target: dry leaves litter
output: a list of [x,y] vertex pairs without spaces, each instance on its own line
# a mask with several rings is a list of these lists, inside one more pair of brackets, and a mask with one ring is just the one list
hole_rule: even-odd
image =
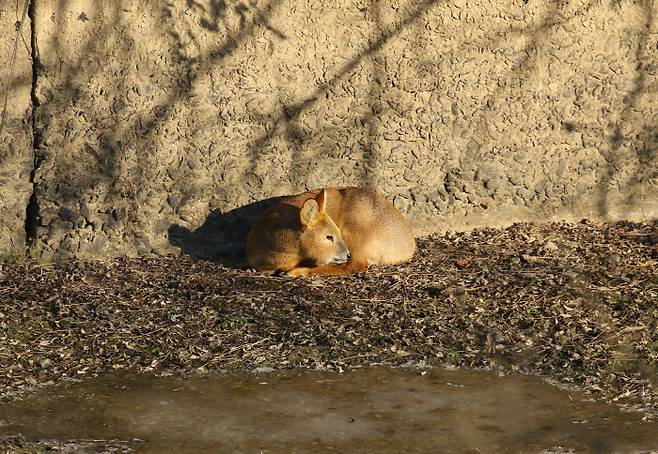
[[71,262],[48,265],[33,263],[3,265],[0,271],[0,390],[5,400],[37,385],[127,368],[160,374],[201,372],[219,369],[286,368],[328,368],[338,370],[374,364],[403,365],[419,364],[482,368],[541,375],[563,384],[576,385],[595,397],[640,409],[650,418],[658,417],[658,225],[626,223],[599,225],[583,222],[578,224],[514,225],[504,230],[490,229],[420,239],[414,261],[401,266],[374,268],[362,275],[290,279],[270,276],[205,261],[171,257],[123,258],[100,262]]

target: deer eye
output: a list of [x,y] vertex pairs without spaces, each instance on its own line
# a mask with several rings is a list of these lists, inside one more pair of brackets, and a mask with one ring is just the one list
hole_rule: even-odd
[[326,235],[326,239],[332,242],[334,241],[334,236],[332,235]]

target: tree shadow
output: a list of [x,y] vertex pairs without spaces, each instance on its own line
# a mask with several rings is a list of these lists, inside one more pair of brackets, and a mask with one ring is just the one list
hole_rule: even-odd
[[[280,0],[269,2],[261,9],[253,8],[253,21],[246,22],[246,7],[234,8],[241,16],[239,29],[232,31],[224,24],[227,6],[223,0],[210,0],[208,6],[189,0],[186,6],[197,12],[200,28],[218,35],[217,43],[202,53],[192,24],[184,17],[178,22],[184,29],[180,34],[175,28],[175,14],[170,4],[151,3],[146,5],[149,15],[162,18],[163,36],[168,37],[169,49],[164,56],[172,62],[172,76],[167,85],[166,94],[149,107],[138,109],[119,96],[108,106],[103,105],[113,93],[104,92],[89,94],[84,84],[94,77],[105,77],[115,84],[115,93],[137,93],[136,89],[127,85],[123,78],[117,78],[107,67],[91,63],[86,55],[95,55],[103,42],[117,41],[117,55],[103,54],[106,60],[118,62],[118,54],[128,59],[138,37],[129,33],[119,34],[126,17],[119,2],[105,9],[95,5],[94,10],[103,12],[107,17],[80,49],[81,58],[70,65],[63,76],[53,84],[51,77],[38,77],[43,103],[36,105],[35,136],[35,193],[39,203],[30,221],[34,226],[32,242],[49,249],[62,247],[52,240],[76,236],[76,228],[92,226],[108,236],[119,237],[122,225],[128,230],[140,227],[137,219],[142,215],[139,196],[145,195],[146,181],[153,177],[148,172],[157,167],[152,145],[153,137],[163,125],[175,117],[178,104],[190,99],[198,81],[234,52],[261,25],[281,39],[286,39],[284,35],[269,24],[269,18]],[[71,9],[70,0],[57,0],[52,18],[57,30],[49,39],[48,53],[66,55],[67,49],[60,38],[67,28],[66,16]],[[68,93],[75,111],[84,119],[76,123],[74,116],[64,128],[52,125],[51,117],[68,108],[56,93]],[[87,126],[85,117],[90,117],[102,131],[80,138],[80,130]],[[60,147],[78,153],[77,159],[54,159]],[[102,207],[97,212],[87,204],[95,200],[113,204],[109,210]],[[75,221],[52,214],[62,207],[74,213]],[[189,40],[199,55],[190,55],[183,40]],[[50,129],[64,133],[45,143]],[[38,53],[35,65],[39,72],[48,70],[40,63]],[[157,77],[144,83],[153,87],[160,85]],[[36,172],[43,163],[43,172]],[[140,160],[133,165],[137,154]]]
[[247,234],[250,228],[261,213],[286,197],[280,196],[257,201],[226,212],[215,210],[209,214],[202,225],[193,231],[181,225],[175,223],[171,224],[168,230],[168,240],[171,245],[180,249],[182,254],[190,257],[211,260],[231,268],[243,268],[247,266],[244,252]]
[[[404,17],[394,26],[385,31],[380,30],[381,20],[378,1],[373,4],[375,17],[375,34],[367,46],[358,51],[356,55],[351,58],[328,80],[315,86],[309,95],[298,102],[283,106],[280,113],[272,112],[269,117],[274,118],[272,123],[273,127],[265,133],[256,138],[248,147],[250,158],[250,165],[244,173],[255,173],[259,162],[268,158],[263,152],[278,132],[283,131],[285,136],[293,145],[293,155],[288,171],[290,181],[299,181],[302,177],[299,172],[300,167],[296,164],[301,161],[301,147],[297,131],[297,123],[302,114],[317,103],[326,98],[331,89],[347,76],[359,65],[367,59],[374,58],[384,45],[410,27],[414,26],[421,17],[430,9],[443,0],[425,0],[420,2]],[[366,166],[360,176],[362,182],[371,183],[376,176],[376,165],[377,155],[373,146],[373,136],[376,132],[376,126],[371,114],[365,120],[368,131],[368,142],[364,155],[364,162]],[[368,97],[368,103],[371,111],[377,98],[381,97],[381,88],[375,88],[373,82]],[[381,71],[374,62],[373,74],[382,76]]]
[[623,100],[623,107],[617,120],[606,135],[608,150],[602,150],[602,154],[606,161],[606,171],[598,185],[599,199],[597,205],[599,215],[603,217],[607,216],[610,209],[609,194],[616,176],[619,172],[625,158],[623,150],[624,146],[629,147],[634,155],[635,161],[631,175],[619,185],[624,185],[627,190],[624,211],[628,212],[635,204],[637,196],[635,188],[639,183],[658,176],[658,155],[655,150],[658,143],[658,136],[655,125],[650,121],[646,121],[636,139],[625,137],[623,130],[623,123],[630,123],[640,98],[647,92],[648,67],[652,60],[646,54],[652,26],[654,21],[653,4],[650,0],[643,0],[640,4],[643,10],[644,22],[639,33],[640,37],[635,50],[636,67],[633,87]]
[[645,117],[639,114],[638,106],[650,90],[652,67],[654,63],[649,53],[654,15],[652,3],[648,0],[643,0],[637,4],[641,8],[644,20],[637,29],[638,39],[632,54],[635,60],[633,76],[627,78],[632,81],[632,85],[619,104],[612,104],[607,107],[613,116],[608,124],[602,126],[594,121],[586,123],[563,122],[562,126],[566,131],[584,134],[602,138],[602,145],[596,148],[604,162],[600,168],[602,175],[597,179],[592,198],[595,204],[596,214],[603,220],[631,214],[635,209],[641,197],[642,186],[652,185],[651,180],[658,178],[658,134],[656,130],[655,116]]
[[[65,127],[51,129],[64,132],[54,143],[42,147],[41,137],[35,137],[36,157],[45,159],[44,176],[38,175],[35,190],[44,213],[33,213],[53,222],[38,229],[44,241],[55,247],[63,235],[77,236],[75,221],[89,212],[88,201],[96,221],[88,219],[84,227],[93,228],[96,236],[107,229],[116,241],[133,241],[139,230],[150,228],[154,216],[176,214],[187,202],[186,196],[198,189],[173,195],[179,188],[192,185],[193,168],[165,178],[167,182],[155,187],[148,181],[174,170],[162,165],[159,152],[152,143],[171,120],[179,117],[179,105],[194,98],[196,87],[261,28],[276,39],[285,40],[288,36],[269,22],[283,2],[274,0],[263,3],[231,3],[224,0],[186,0],[185,4],[194,14],[181,16],[180,5],[147,3],[145,7],[151,16],[161,18],[163,42],[169,47],[162,59],[170,66],[163,96],[138,108],[119,99],[107,108],[103,104],[111,94],[102,94],[91,101],[86,98],[85,85],[92,76],[100,74],[114,82],[118,93],[131,93],[134,88],[111,72],[114,68],[92,65],[92,56],[68,65],[66,76],[58,78],[41,77],[42,88],[53,93],[37,110],[36,131],[48,130],[49,115],[75,113]],[[270,164],[268,147],[275,137],[283,137],[292,156],[284,162],[291,185],[303,184],[308,176],[304,172],[304,132],[300,116],[318,103],[329,103],[331,91],[357,67],[371,63],[372,79],[366,101],[371,112],[362,119],[367,138],[364,148],[362,174],[357,176],[363,183],[373,183],[381,169],[377,138],[383,128],[375,113],[388,88],[376,81],[388,77],[386,68],[375,61],[384,45],[407,29],[419,25],[418,20],[441,0],[423,0],[392,26],[383,29],[379,1],[371,3],[376,33],[330,76],[315,84],[293,102],[270,109],[261,118],[249,117],[251,124],[264,129],[250,137],[240,152],[245,162],[243,180],[253,176],[257,183],[247,185],[250,196],[262,191],[262,177],[256,168],[258,163]],[[268,205],[262,201],[224,212],[212,210],[200,227],[193,231],[174,223],[154,232],[167,232],[170,245],[176,245],[186,255],[222,260],[221,256],[243,250],[246,232],[258,213]],[[516,56],[509,75],[521,78],[529,76],[547,31],[572,19],[560,14],[561,2],[551,0],[545,18],[530,29],[513,29],[500,33],[500,39],[509,33],[528,35],[523,51]],[[107,61],[117,61],[122,71],[120,59],[130,57],[137,35],[126,35],[125,42],[116,36],[130,28],[123,23],[129,18],[117,3],[101,11],[108,17],[79,51],[82,56],[98,54],[97,43],[112,39],[123,44],[117,47],[117,56],[104,54]],[[61,31],[67,27],[64,14],[72,8],[70,0],[58,0],[53,19]],[[171,150],[180,165],[189,158],[200,158],[202,151],[184,143],[180,150]],[[174,196],[150,209],[144,208],[149,189]],[[623,130],[618,127],[610,137],[611,160],[618,160],[614,154],[624,140]],[[646,83],[641,72],[636,89],[629,95],[627,114],[631,112]],[[645,167],[654,162],[652,146],[637,149],[638,163]],[[223,205],[209,203],[203,213],[217,206],[235,206],[241,201],[211,196],[206,192],[203,196],[212,201],[219,200]],[[59,150],[68,148],[79,154],[69,161],[80,168],[71,169],[66,159],[55,159]],[[55,32],[50,51],[65,54],[68,49]],[[200,33],[211,33],[217,37],[206,49],[199,42]],[[61,107],[57,92],[69,94],[74,108]],[[480,154],[485,147],[478,147],[469,159],[476,163],[489,158]],[[648,56],[640,54],[646,44],[646,34],[638,49],[638,61],[646,63]],[[95,124],[74,121],[86,111]],[[84,127],[95,132],[84,138],[77,138]],[[500,89],[495,89],[486,100],[501,98]],[[183,141],[172,133],[168,140],[179,146]],[[239,26],[231,28],[228,23],[238,15]],[[58,229],[65,233],[53,240],[53,231]],[[315,126],[318,134],[327,133],[324,127]],[[606,181],[600,187],[602,195],[609,185]],[[147,82],[153,85],[162,84],[157,78]],[[196,125],[189,123],[182,127],[195,130]],[[582,8],[585,12],[593,4],[591,0]],[[47,87],[53,78],[59,86]],[[230,161],[226,159],[217,166],[228,166]],[[647,24],[653,20],[647,8]],[[607,208],[603,194],[601,211]],[[488,108],[485,101],[481,123]],[[208,187],[198,186],[199,194]]]
[[[567,16],[561,11],[565,4],[558,0],[551,0],[543,17],[535,26],[526,28],[512,27],[508,30],[495,33],[489,39],[489,46],[496,46],[506,38],[515,35],[525,36],[527,40],[522,49],[515,57],[512,65],[505,73],[506,78],[516,77],[520,82],[529,79],[532,74],[532,69],[536,67],[539,53],[542,46],[546,46],[547,36],[550,31],[573,20],[583,13],[588,13],[596,0],[590,0],[582,5],[572,14]],[[503,96],[503,92],[507,89],[507,85],[497,87],[484,98],[481,111],[478,115],[475,130],[486,130],[485,124],[487,116],[492,110],[492,106],[496,105]],[[485,146],[480,146],[473,150],[467,149],[463,152],[468,155],[466,160],[470,162],[479,162],[487,158],[484,154]],[[479,138],[483,141],[482,145],[490,140],[495,140],[487,135]],[[458,51],[464,50],[461,46]]]

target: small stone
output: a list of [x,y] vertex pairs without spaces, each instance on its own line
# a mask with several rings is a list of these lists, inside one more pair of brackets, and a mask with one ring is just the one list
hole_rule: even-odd
[[437,210],[442,212],[446,210],[448,206],[448,204],[446,201],[439,199],[435,199],[437,200],[433,200],[432,203]]
[[542,259],[538,257],[527,254],[522,254],[520,258],[529,264],[539,264],[543,263]]
[[399,195],[396,195],[394,199],[394,206],[399,210],[403,212],[407,212],[411,205],[410,200]]
[[112,211],[112,215],[115,221],[121,221],[125,218],[127,214],[127,210],[124,206],[120,208],[116,208]]
[[555,252],[559,249],[557,245],[553,242],[551,241],[549,241],[544,244],[544,250],[551,252]]
[[58,211],[58,215],[62,220],[70,222],[75,223],[80,219],[80,214],[77,213],[70,209],[66,207],[60,207]]
[[467,145],[467,149],[473,154],[475,154],[479,153],[481,146],[479,143],[471,139]]
[[86,204],[82,203],[79,211],[82,216],[87,219],[91,218],[90,217],[90,211],[89,207]]
[[52,361],[49,359],[47,358],[43,360],[40,363],[41,368],[46,369],[52,366]]
[[484,184],[485,188],[492,191],[498,189],[502,186],[502,180],[499,178],[494,178],[486,180]]
[[428,197],[425,193],[424,189],[419,186],[415,187],[410,190],[410,195],[412,199],[416,202],[422,202],[428,199]]
[[547,185],[548,183],[546,179],[543,179],[536,184],[534,188],[535,193],[539,194],[540,193],[544,193],[547,187]]
[[531,191],[525,188],[518,188],[517,191],[518,196],[522,198],[525,201],[530,201],[534,195],[534,192]]
[[447,196],[447,193],[444,187],[442,187],[430,192],[428,195],[428,200],[432,201],[433,202],[437,200],[445,200]]

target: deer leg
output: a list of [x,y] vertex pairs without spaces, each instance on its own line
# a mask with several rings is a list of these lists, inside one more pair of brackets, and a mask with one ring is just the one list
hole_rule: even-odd
[[356,261],[353,258],[351,261],[343,264],[337,264],[319,265],[315,267],[296,267],[286,272],[285,275],[290,277],[316,275],[345,275],[365,271],[367,267],[367,262],[362,260]]

